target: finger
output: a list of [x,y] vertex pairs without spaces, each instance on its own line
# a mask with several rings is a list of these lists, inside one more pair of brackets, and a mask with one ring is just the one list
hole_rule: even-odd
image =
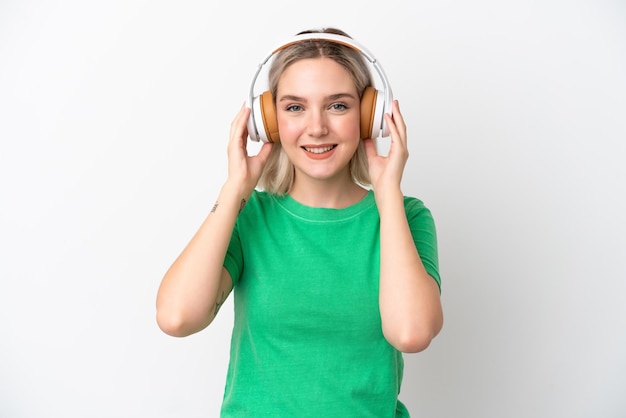
[[265,164],[270,154],[273,147],[273,143],[264,143],[256,156],[262,164]]
[[389,131],[391,139],[391,145],[393,146],[394,143],[401,142],[402,140],[401,136],[395,123],[392,116],[387,113],[388,114],[384,114],[385,120],[389,128]]
[[400,133],[405,133],[406,131],[406,125],[402,113],[401,113],[398,100],[394,100],[393,105],[393,111],[392,118],[394,121],[394,123],[398,129]]
[[250,113],[250,109],[245,106],[245,103],[235,117],[231,123],[230,132],[230,136],[229,141],[231,146],[241,146],[246,149],[247,143],[247,121]]
[[243,116],[245,114],[247,107],[246,109],[245,102],[240,109],[231,123],[231,129],[232,129],[238,125],[239,123],[240,125],[240,120]]
[[390,133],[392,137],[392,141],[399,141],[405,144],[406,140],[406,126],[404,120],[400,111],[398,102],[396,99],[393,103],[393,115],[385,114],[386,121],[390,129]]
[[234,131],[235,129],[244,125],[248,118],[251,110],[247,106],[246,108],[245,103],[240,109],[239,111],[233,120],[231,124],[231,131]]

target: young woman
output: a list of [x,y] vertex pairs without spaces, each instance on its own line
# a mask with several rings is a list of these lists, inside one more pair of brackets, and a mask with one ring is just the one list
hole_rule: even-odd
[[[308,39],[285,44],[275,55],[269,74],[272,112],[276,113],[277,137],[263,144],[257,155],[249,156],[246,149],[251,109],[245,104],[232,122],[228,147],[229,174],[214,206],[195,235],[164,276],[157,297],[157,322],[165,333],[182,338],[208,327],[233,289],[235,312],[230,359],[221,417],[409,417],[409,413],[398,399],[403,369],[402,353],[423,351],[442,328],[436,235],[432,215],[420,200],[402,195],[401,179],[408,156],[406,127],[397,100],[385,111],[384,120],[392,139],[388,156],[379,155],[372,140],[361,132],[363,94],[374,85],[363,52],[348,43],[329,39]],[[351,39],[341,30],[329,29],[305,33],[328,33]]]

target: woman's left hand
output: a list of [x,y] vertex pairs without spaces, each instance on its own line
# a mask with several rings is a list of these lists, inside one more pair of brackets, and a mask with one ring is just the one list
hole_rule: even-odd
[[409,155],[407,145],[406,125],[400,111],[398,101],[394,100],[392,104],[392,116],[387,113],[384,115],[386,123],[389,127],[391,139],[391,145],[387,156],[379,155],[372,140],[368,139],[364,140],[365,150],[368,158],[370,179],[375,193],[379,191],[399,189],[405,165]]

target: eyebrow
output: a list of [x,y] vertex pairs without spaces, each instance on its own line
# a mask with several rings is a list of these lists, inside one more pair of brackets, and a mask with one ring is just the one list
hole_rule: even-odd
[[[338,94],[333,94],[326,97],[327,100],[337,100],[345,98],[349,98],[356,99],[356,98],[353,94],[345,93],[336,93]],[[293,101],[306,102],[305,98],[293,95],[285,95],[281,97],[280,96],[279,102],[286,101]]]

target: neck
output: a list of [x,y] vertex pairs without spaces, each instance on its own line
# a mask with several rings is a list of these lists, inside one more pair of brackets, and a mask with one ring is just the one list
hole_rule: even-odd
[[295,200],[304,205],[313,207],[338,209],[350,206],[360,201],[367,194],[367,190],[357,184],[349,177],[344,181],[327,181],[310,179],[306,181],[302,180],[298,181],[297,176],[288,194]]

